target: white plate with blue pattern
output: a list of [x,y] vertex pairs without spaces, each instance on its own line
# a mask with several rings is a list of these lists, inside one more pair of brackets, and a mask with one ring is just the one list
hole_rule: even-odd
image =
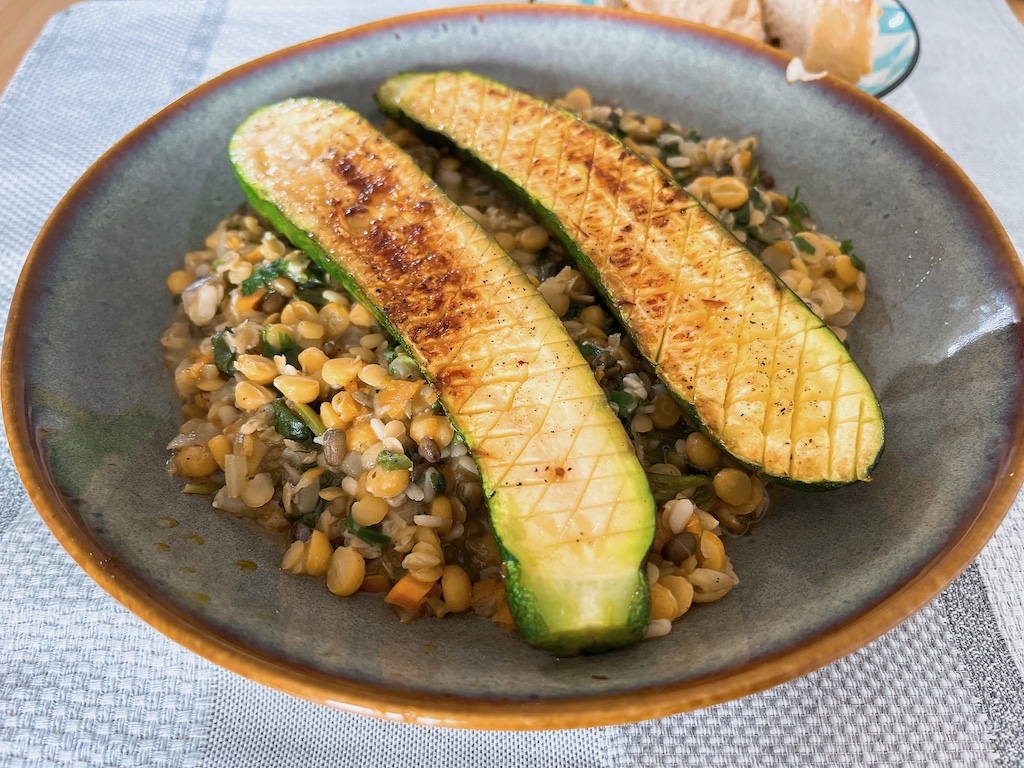
[[[876,97],[881,97],[889,93],[905,80],[913,69],[918,59],[920,45],[917,29],[910,15],[898,0],[877,0],[880,11],[872,68],[857,84],[859,88]],[[548,4],[579,5],[595,7],[618,7],[617,2],[606,0],[529,0],[533,2]]]

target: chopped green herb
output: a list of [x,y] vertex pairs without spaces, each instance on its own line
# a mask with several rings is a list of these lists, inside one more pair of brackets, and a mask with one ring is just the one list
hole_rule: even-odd
[[793,241],[799,251],[804,253],[813,254],[815,251],[815,247],[805,239],[799,236],[795,236]]
[[795,231],[800,231],[805,230],[804,219],[810,217],[810,213],[805,203],[799,200],[799,186],[797,186],[792,196],[787,198],[786,217]]
[[863,272],[866,271],[866,267],[862,261],[853,253],[853,245],[852,240],[849,239],[841,241],[840,245],[840,252],[849,256],[854,266],[859,270]]
[[689,142],[696,143],[702,141],[701,134],[698,130],[692,130],[683,136],[684,139]]
[[291,411],[285,403],[284,398],[279,398],[273,401],[274,425],[275,430],[283,437],[301,442],[307,442],[311,440],[312,434],[310,430],[296,414]]
[[214,355],[214,360],[217,368],[227,374],[233,374],[235,355],[228,342],[225,335],[233,330],[229,327],[213,335],[212,340],[212,344]]
[[244,280],[241,285],[242,293],[245,296],[250,296],[262,287],[266,286],[276,278],[281,276],[287,271],[288,265],[288,261],[283,257],[269,263],[267,266],[253,271],[250,277]]
[[377,465],[388,471],[397,470],[404,470],[411,469],[413,465],[412,460],[403,453],[401,454],[388,450],[382,450],[378,455],[376,461]]

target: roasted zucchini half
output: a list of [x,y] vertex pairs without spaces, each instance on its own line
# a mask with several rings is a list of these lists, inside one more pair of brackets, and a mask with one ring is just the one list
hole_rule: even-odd
[[479,467],[493,530],[505,561],[507,601],[518,628],[530,643],[563,656],[625,645],[641,638],[649,621],[649,596],[643,563],[653,537],[654,507],[649,487],[629,439],[587,364],[536,288],[486,231],[447,198],[407,155],[377,132],[365,119],[337,102],[300,98],[264,108],[243,122],[230,142],[230,159],[242,187],[254,207],[371,309],[419,364]]
[[383,113],[443,138],[494,175],[536,213],[562,241],[693,422],[739,462],[786,485],[807,489],[826,489],[868,479],[883,446],[883,422],[879,404],[868,381],[843,344],[806,305],[712,215],[665,174],[624,147],[620,141],[574,115],[473,73],[401,73],[384,82],[375,95]]

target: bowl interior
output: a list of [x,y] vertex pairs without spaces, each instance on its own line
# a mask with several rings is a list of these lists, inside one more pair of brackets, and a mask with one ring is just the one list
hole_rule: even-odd
[[[111,562],[135,600],[153,605],[158,626],[193,648],[196,637],[216,637],[232,658],[259,658],[278,666],[285,689],[289,676],[313,676],[343,700],[348,682],[383,692],[530,703],[672,690],[684,709],[687,688],[785,660],[796,675],[851,649],[827,641],[886,604],[897,610],[849,643],[863,643],[917,607],[896,598],[921,572],[944,565],[932,596],[969,558],[947,559],[959,540],[980,525],[992,529],[1005,509],[986,501],[1001,488],[1020,433],[1020,281],[1012,251],[985,206],[944,158],[878,104],[832,82],[785,85],[782,58],[754,45],[681,25],[548,8],[426,15],[308,44],[236,71],[188,96],[128,138],[76,187],[43,234],[21,284],[15,352],[22,430],[12,436],[37,462],[27,473],[53,488],[35,499],[98,566]],[[166,472],[166,444],[176,433],[179,411],[158,342],[172,309],[163,279],[224,215],[244,201],[227,164],[226,145],[233,129],[255,108],[289,96],[324,95],[376,116],[371,94],[386,75],[413,68],[466,68],[539,92],[558,92],[574,85],[715,135],[758,136],[762,163],[785,194],[799,187],[824,231],[852,239],[869,272],[868,305],[852,329],[850,346],[878,392],[886,419],[887,447],[872,483],[820,495],[773,491],[771,514],[746,537],[726,542],[741,583],[723,602],[694,609],[666,638],[600,656],[557,660],[486,621],[464,616],[400,626],[377,595],[338,600],[312,579],[284,578],[278,569],[283,544],[242,521],[210,509],[208,498],[185,496]]]

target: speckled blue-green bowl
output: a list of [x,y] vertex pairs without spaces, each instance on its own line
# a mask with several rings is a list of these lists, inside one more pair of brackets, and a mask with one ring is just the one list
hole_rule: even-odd
[[[117,599],[173,639],[228,668],[291,693],[357,711],[427,723],[508,728],[596,725],[658,716],[742,696],[807,672],[868,642],[922,606],[970,562],[996,527],[1019,487],[1021,476],[1021,267],[993,214],[960,171],[920,134],[872,98],[832,80],[786,85],[782,54],[720,33],[669,21],[578,9],[520,6],[432,13],[364,27],[273,55],[207,83],[133,132],[86,174],[54,213],[31,254],[15,298],[3,360],[4,414],[17,464],[42,517],[82,567]],[[775,493],[771,517],[728,547],[742,582],[724,601],[692,610],[668,637],[604,655],[560,660],[526,646],[518,636],[469,615],[400,626],[377,595],[338,599],[313,580],[283,577],[278,569],[283,543],[209,507],[208,498],[184,496],[165,472],[165,445],[176,432],[178,409],[157,341],[172,309],[163,279],[242,198],[227,163],[226,142],[239,122],[257,107],[292,95],[325,95],[372,114],[374,87],[398,69],[469,68],[522,87],[554,92],[576,85],[714,134],[759,136],[763,164],[787,192],[798,184],[825,230],[853,238],[870,274],[867,309],[852,331],[851,347],[878,391],[887,421],[887,448],[872,483],[825,494]]]

